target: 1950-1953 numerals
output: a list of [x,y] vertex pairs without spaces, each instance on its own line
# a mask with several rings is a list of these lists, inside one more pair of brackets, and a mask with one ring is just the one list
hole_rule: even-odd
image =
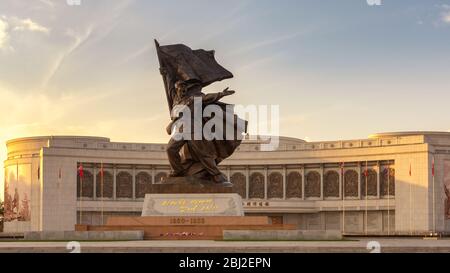
[[188,218],[180,217],[170,218],[170,224],[205,224],[205,218]]

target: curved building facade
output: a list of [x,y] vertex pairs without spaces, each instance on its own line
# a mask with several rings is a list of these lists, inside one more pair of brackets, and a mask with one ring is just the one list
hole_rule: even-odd
[[[436,231],[450,231],[449,211],[450,205],[450,133],[430,132],[409,132],[405,133],[389,133],[372,135],[368,139],[319,142],[308,142],[293,138],[281,137],[278,149],[274,151],[260,151],[262,141],[246,140],[232,157],[223,162],[221,167],[243,199],[244,210],[247,215],[267,215],[276,223],[294,224],[304,230],[342,230],[348,234],[406,234]],[[16,139],[7,142],[8,158],[5,162],[5,201],[6,215],[5,232],[73,230],[76,223],[96,225],[104,223],[107,217],[114,215],[140,215],[144,196],[152,183],[159,183],[170,171],[165,151],[167,145],[161,144],[124,143],[111,142],[108,138],[59,136],[55,137],[36,137]],[[82,164],[84,175],[82,184],[77,174],[77,167]]]

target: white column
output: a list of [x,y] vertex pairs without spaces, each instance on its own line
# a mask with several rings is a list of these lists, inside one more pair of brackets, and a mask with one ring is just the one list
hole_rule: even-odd
[[152,184],[156,184],[155,177],[156,173],[155,175],[156,170],[155,172],[155,167],[156,166],[152,165],[151,173],[152,179]]
[[286,200],[286,195],[287,191],[286,188],[287,170],[286,165],[284,165],[283,168],[283,199]]
[[361,199],[361,182],[362,184],[361,175],[361,169],[362,167],[361,162],[358,162],[358,166],[357,170],[358,176],[358,199]]
[[137,167],[133,166],[132,171],[132,199],[135,200],[136,198],[136,168]]
[[97,193],[96,185],[97,187],[97,180],[96,182],[97,178],[97,169],[96,164],[94,164],[93,171],[93,200],[97,200],[97,196],[96,191]]
[[264,199],[267,200],[268,194],[267,195],[268,185],[268,170],[267,165],[264,169],[265,176],[264,185]]
[[321,191],[320,196],[321,200],[324,200],[324,182],[323,184],[324,176],[324,166],[325,165],[321,164],[320,171],[320,189]]
[[345,174],[345,168],[344,171],[342,170],[342,166],[340,166],[339,169],[339,178],[340,176],[339,183],[339,196],[341,199],[344,198],[343,185],[344,181],[344,177],[343,173]]
[[116,200],[117,199],[116,195],[117,197],[117,191],[116,187],[117,181],[116,182],[117,169],[115,165],[113,167],[113,200]]
[[246,199],[249,199],[249,187],[250,183],[249,179],[250,177],[250,173],[249,166],[246,166]]
[[305,200],[305,179],[306,181],[305,177],[306,179],[305,171],[305,167],[303,164],[301,168],[302,184],[302,200]]
[[380,163],[380,161],[377,161],[377,171],[376,169],[377,175],[377,199],[380,199],[380,188],[381,190],[380,183],[380,176],[382,173]]

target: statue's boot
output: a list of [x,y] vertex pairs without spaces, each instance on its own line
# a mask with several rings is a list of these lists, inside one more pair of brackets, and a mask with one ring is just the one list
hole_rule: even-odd
[[231,187],[233,186],[232,183],[229,182],[227,178],[224,174],[220,173],[220,174],[213,176],[213,181],[218,184],[221,184],[226,187]]

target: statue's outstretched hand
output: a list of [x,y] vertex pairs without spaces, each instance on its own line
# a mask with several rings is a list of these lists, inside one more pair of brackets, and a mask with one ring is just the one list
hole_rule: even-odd
[[229,90],[229,87],[228,87],[222,91],[222,94],[225,98],[225,96],[229,96],[235,94],[235,91],[233,90]]

